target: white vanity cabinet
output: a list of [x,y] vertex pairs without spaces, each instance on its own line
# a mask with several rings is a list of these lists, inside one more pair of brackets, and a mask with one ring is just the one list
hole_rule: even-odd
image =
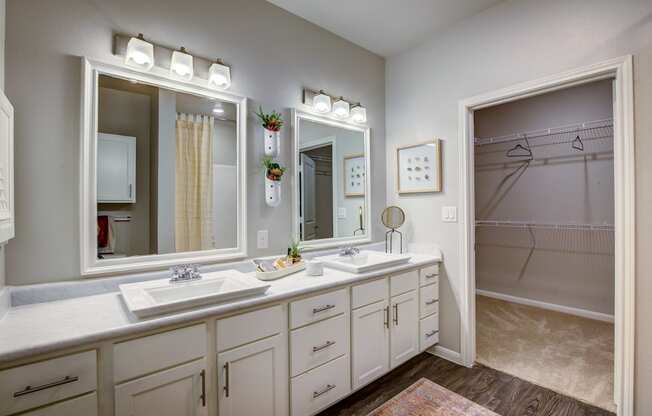
[[135,185],[136,175],[136,137],[102,133],[98,133],[97,148],[97,203],[136,203],[136,189]]
[[218,347],[217,366],[218,405],[220,416],[240,416],[253,415],[286,416],[288,412],[288,368],[287,327],[287,308],[284,304],[224,319],[217,320],[217,343]]
[[206,416],[208,412],[207,403],[208,399],[207,392],[209,387],[206,372],[206,352],[207,346],[206,325],[201,324],[114,344],[113,351],[114,372],[115,388],[115,416],[145,416],[154,414],[158,416]]
[[420,269],[420,299],[419,312],[420,316],[419,327],[419,345],[420,351],[426,350],[439,342],[439,263]]
[[390,337],[391,341],[390,346],[390,367],[393,369],[419,353],[419,319],[418,315],[419,307],[419,297],[416,289],[391,298],[391,326]]

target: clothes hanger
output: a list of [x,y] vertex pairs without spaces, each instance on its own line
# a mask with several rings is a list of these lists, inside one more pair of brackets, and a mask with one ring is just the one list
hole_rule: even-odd
[[572,142],[572,148],[576,150],[583,151],[584,151],[584,145],[578,133],[576,137]]

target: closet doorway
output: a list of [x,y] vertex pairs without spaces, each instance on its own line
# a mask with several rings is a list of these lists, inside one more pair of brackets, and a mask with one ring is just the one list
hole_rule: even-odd
[[[460,339],[461,345],[460,362],[468,367],[476,364],[476,230],[485,227],[506,228],[503,233],[525,230],[526,255],[520,264],[525,265],[528,256],[530,265],[537,254],[528,255],[532,246],[541,248],[545,239],[533,237],[529,230],[538,224],[542,232],[553,232],[545,229],[550,223],[531,218],[519,221],[518,218],[495,219],[478,218],[479,223],[476,227],[476,204],[475,139],[475,113],[484,109],[531,98],[590,83],[609,80],[612,84],[613,176],[613,247],[613,280],[614,286],[613,309],[614,328],[613,357],[613,398],[617,416],[633,416],[634,373],[635,367],[635,229],[635,163],[633,121],[633,76],[631,56],[625,56],[468,98],[459,102],[460,166],[460,237],[461,276],[460,299],[461,325]],[[537,147],[531,147],[529,137],[504,150],[503,156],[511,162],[519,158],[531,159],[529,170],[537,158]],[[546,216],[558,211],[558,205],[565,206],[575,195],[544,192],[539,183],[538,192],[548,196],[540,200],[546,209]],[[582,223],[576,220],[585,230],[568,230],[568,232],[609,233],[612,224]],[[587,149],[586,143],[575,140],[577,133],[569,143],[555,143],[549,147],[566,145]],[[583,314],[584,309],[569,306],[565,315],[576,317],[567,313]],[[556,180],[555,188],[565,188],[567,179]],[[559,304],[566,300],[557,295],[553,302],[542,302],[549,304]],[[608,119],[583,121],[601,121],[607,124],[594,126],[608,128]],[[559,268],[559,264],[551,264],[550,273]],[[587,293],[594,289],[585,284],[584,289]],[[520,175],[516,170],[508,179]],[[611,245],[608,238],[602,247]],[[583,338],[576,341],[582,346]],[[531,174],[526,170],[521,176]],[[591,318],[601,317],[592,314]],[[520,273],[517,269],[517,280]]]
[[614,199],[613,116],[612,79],[605,79],[485,108],[474,112],[475,254],[476,300],[476,362],[605,409],[614,412],[613,387],[614,363]]

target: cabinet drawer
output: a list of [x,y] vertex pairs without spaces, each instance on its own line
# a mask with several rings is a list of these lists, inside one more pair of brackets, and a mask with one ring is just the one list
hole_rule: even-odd
[[388,297],[388,278],[378,280],[352,287],[352,307],[353,309],[364,306],[387,299]]
[[439,295],[438,284],[434,284],[426,286],[420,288],[420,317],[422,318],[427,316],[438,311],[439,301],[438,303]]
[[286,310],[284,304],[275,306],[219,320],[216,325],[217,331],[217,351],[219,352],[242,345],[267,337],[284,332],[287,324]]
[[419,272],[420,271],[416,270],[411,271],[392,276],[390,279],[391,296],[393,296],[408,292],[417,289],[419,282]]
[[439,314],[435,314],[420,320],[419,326],[420,334],[420,351],[423,351],[438,343],[439,339]]
[[336,317],[297,329],[292,331],[290,336],[291,358],[291,376],[293,377],[327,362],[335,358],[348,353],[350,343],[349,340],[349,323],[348,314],[343,314]]
[[305,416],[312,415],[327,407],[349,393],[350,389],[350,375],[349,356],[345,355],[324,365],[292,379],[291,382],[291,390],[292,416]]
[[439,263],[420,269],[420,286],[423,286],[438,282],[439,274]]
[[207,346],[205,325],[201,324],[119,343],[114,346],[114,379],[116,383],[167,368],[205,356]]
[[38,409],[34,411],[21,414],[21,416],[98,416],[97,393],[91,393],[83,396],[57,403],[57,404]]
[[97,364],[96,351],[92,350],[5,370],[0,373],[0,415],[3,416],[76,396],[96,390],[97,380]]
[[315,322],[341,314],[349,309],[349,304],[348,289],[343,289],[331,292],[301,300],[290,303],[290,328],[293,329],[310,323]]

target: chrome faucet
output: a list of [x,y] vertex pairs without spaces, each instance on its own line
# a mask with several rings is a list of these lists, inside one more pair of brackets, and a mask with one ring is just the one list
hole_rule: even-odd
[[170,269],[172,276],[170,279],[170,283],[175,283],[192,281],[201,279],[202,277],[199,271],[199,266],[195,264],[189,264],[183,265],[174,266]]
[[360,253],[360,249],[351,245],[347,245],[340,248],[339,256],[346,257],[352,257]]

